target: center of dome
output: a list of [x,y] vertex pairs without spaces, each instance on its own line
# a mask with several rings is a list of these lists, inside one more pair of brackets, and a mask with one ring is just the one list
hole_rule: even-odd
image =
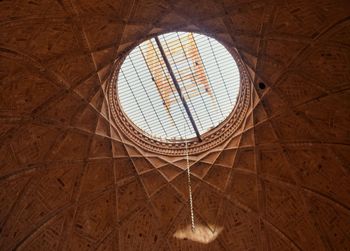
[[207,36],[195,33],[179,32],[172,32],[152,38],[142,43],[133,49],[125,59],[119,71],[117,82],[117,94],[121,107],[131,122],[143,132],[152,137],[161,140],[182,140],[196,137],[200,139],[201,135],[216,127],[230,115],[236,103],[240,88],[240,76],[238,66],[230,53],[224,46],[214,39]]

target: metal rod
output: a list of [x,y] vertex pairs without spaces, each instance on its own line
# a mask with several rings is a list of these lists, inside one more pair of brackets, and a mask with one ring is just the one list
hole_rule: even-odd
[[[177,72],[179,77],[180,81],[184,82],[186,76],[182,77],[182,74],[178,73],[180,72],[177,65],[178,64],[175,64],[179,62],[177,59],[176,63],[172,54],[171,47],[169,47],[166,39],[164,39],[164,43],[169,52],[170,56],[168,61],[171,59],[174,63],[175,68],[175,72]],[[204,128],[200,120],[196,109],[194,109],[192,102],[188,102],[188,105],[192,107],[194,114],[194,115],[198,120],[200,128]],[[190,96],[187,90],[186,85],[184,85],[183,91],[186,96],[190,99]],[[186,75],[189,76],[194,76],[194,74],[190,68],[190,72]],[[188,61],[187,56],[185,53],[185,58],[184,62]],[[183,47],[182,47],[184,54],[185,52],[185,51]],[[199,96],[203,99],[202,95]],[[181,43],[180,37],[179,40]],[[208,113],[209,115],[209,112]]]
[[190,111],[187,103],[181,91],[181,89],[173,72],[169,62],[166,56],[160,41],[158,37],[155,37],[155,40],[160,51],[163,59],[171,77],[174,84],[179,95],[186,112],[190,120],[192,126],[195,132],[197,137],[200,142],[202,141],[201,137],[192,115]]

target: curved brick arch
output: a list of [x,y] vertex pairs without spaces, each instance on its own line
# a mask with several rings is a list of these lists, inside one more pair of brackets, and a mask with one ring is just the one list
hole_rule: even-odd
[[[0,6],[0,141],[0,250],[83,250],[87,249],[116,250],[345,250],[349,247],[350,218],[349,133],[350,124],[349,3],[343,0],[291,1],[138,1],[82,0],[54,1],[1,1]],[[172,237],[178,230],[185,229],[190,222],[188,204],[186,162],[181,154],[169,156],[171,150],[160,153],[137,145],[112,117],[109,82],[116,64],[126,51],[142,40],[157,34],[176,30],[188,30],[211,35],[230,47],[234,47],[247,68],[247,74],[252,83],[246,115],[235,131],[220,143],[192,153],[190,157],[196,223],[206,231],[217,233],[217,239],[207,244]],[[258,88],[262,81],[267,88]]]

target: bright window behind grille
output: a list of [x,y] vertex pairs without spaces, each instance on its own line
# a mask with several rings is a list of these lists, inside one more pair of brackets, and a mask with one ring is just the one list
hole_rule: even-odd
[[[240,80],[239,70],[234,59],[224,46],[215,40],[206,36],[194,33],[175,32],[158,36],[159,40],[182,92],[184,96],[200,134],[204,133],[220,124],[230,113],[234,107],[239,92]],[[154,38],[144,42],[131,51],[124,61],[119,73],[117,86],[120,104],[125,113],[134,124],[152,137],[163,139],[184,139],[196,137],[195,132],[174,85],[156,42]]]

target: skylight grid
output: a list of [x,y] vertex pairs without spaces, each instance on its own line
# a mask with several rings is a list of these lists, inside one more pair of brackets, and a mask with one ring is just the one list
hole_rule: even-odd
[[[235,61],[226,48],[215,40],[206,36],[194,33],[176,32],[158,36],[158,45],[154,38],[144,42],[131,51],[124,61],[119,74],[117,86],[119,101],[124,112],[131,121],[140,129],[152,137],[163,140],[196,138],[195,129],[189,120],[191,114],[199,133],[202,134],[215,127],[225,119],[233,109],[236,102],[240,87],[240,77],[238,68]],[[190,110],[190,115],[185,111],[184,105],[169,71],[173,72],[181,93]],[[164,62],[165,58],[169,63],[170,67]],[[164,52],[162,56],[159,45]]]
[[[168,46],[167,39],[163,39],[165,45],[169,54],[168,57],[171,62],[170,62],[175,68],[175,75],[179,82],[183,94],[187,100],[191,100],[192,98],[191,92],[187,89],[188,85],[186,83],[194,79],[192,86],[196,88],[198,92],[201,92],[196,83],[198,77],[191,69],[186,52],[184,48],[181,43],[181,39],[177,33],[178,43],[174,43],[175,47],[179,47],[179,43],[182,49],[181,53],[183,54],[183,60],[176,60],[173,56],[172,50],[175,48]],[[199,109],[194,106],[193,102],[189,102],[189,104],[191,111],[194,111],[194,118],[197,125],[198,125],[200,131],[206,130],[203,128],[208,128],[207,125],[204,127],[200,118],[198,114]],[[208,120],[204,122],[212,121],[211,127],[215,125],[210,116]],[[205,104],[202,94],[198,96],[202,98],[202,102],[198,104]],[[207,107],[205,105],[206,113],[209,114]],[[204,79],[205,75],[203,78]]]
[[[171,126],[177,130],[178,134],[171,134],[170,137],[171,139],[180,138],[186,138],[186,134],[180,129],[182,125],[178,125],[179,122],[183,124],[183,128],[193,128],[190,126],[189,117],[185,116],[183,110],[184,108],[180,102],[179,97],[176,93],[173,83],[170,83],[169,73],[166,68],[163,61],[161,59],[159,50],[155,45],[154,39],[151,39],[149,44],[150,46],[150,51],[154,51],[153,55],[155,55],[161,68],[162,68],[162,72],[167,80],[165,85],[159,85],[159,81],[164,79],[159,77],[158,82],[152,74],[152,81],[155,82],[155,86],[157,86],[159,96],[162,100],[163,109],[165,106],[166,110],[168,117],[168,121],[171,121]],[[172,107],[172,109],[176,109],[171,111],[171,108],[166,106],[165,105],[166,100],[164,94],[168,94],[168,101],[171,104],[175,103],[176,105]],[[146,65],[148,63],[146,59],[145,61]],[[189,129],[188,132],[191,132],[191,129]],[[158,122],[163,123],[161,120]],[[169,140],[169,137],[165,138]],[[163,135],[160,136],[162,139]],[[157,70],[157,67],[154,68]],[[172,132],[175,130],[171,130]]]

